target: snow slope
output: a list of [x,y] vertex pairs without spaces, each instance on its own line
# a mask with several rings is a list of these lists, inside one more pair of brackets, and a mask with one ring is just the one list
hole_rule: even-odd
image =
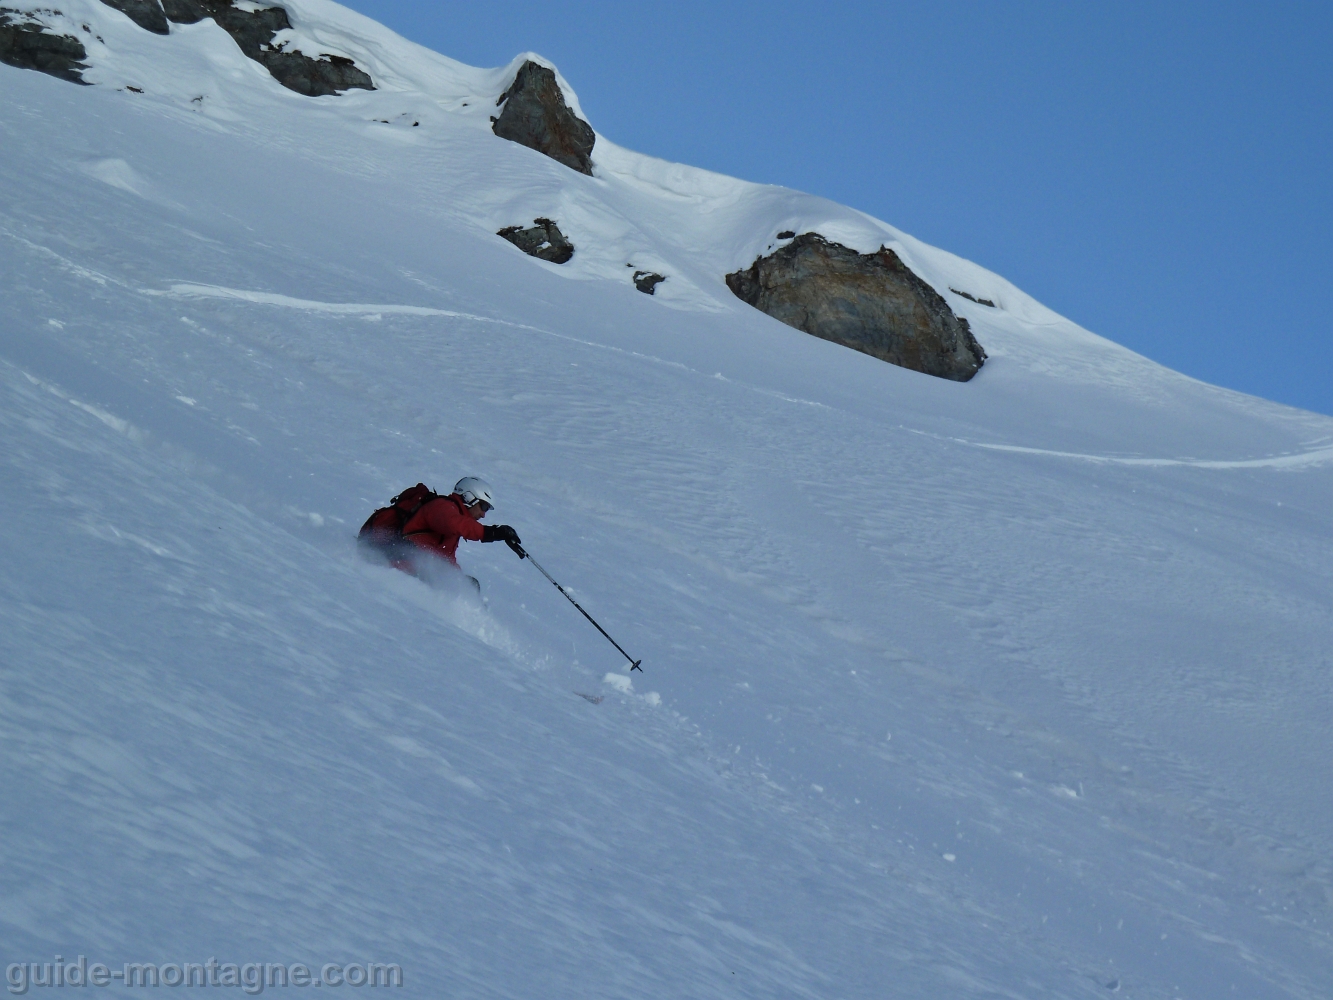
[[[94,0],[73,0],[60,16],[91,37],[88,89],[0,65],[0,740],[0,957],[6,965],[82,955],[101,962],[398,962],[406,995],[473,997],[1325,997],[1333,977],[1333,790],[1330,786],[1333,420],[1197,383],[1077,327],[985,270],[832,202],[641,157],[598,136],[591,179],[489,133],[489,116],[514,67],[477,71],[410,44],[363,17],[321,0],[288,3],[298,46],[354,57],[381,89],[312,100],[284,90],[209,21],[155,37]],[[721,282],[790,227],[868,250],[886,242],[966,315],[992,359],[970,384],[925,377],[799,333],[740,304]],[[445,488],[463,473],[486,476],[529,549],[645,666],[630,681],[618,656],[537,573],[500,546],[463,546],[462,563],[484,581],[486,604],[360,561],[352,537],[368,511],[417,479]],[[492,234],[541,214],[557,219],[579,250],[565,266],[532,260]],[[634,291],[626,264],[670,275],[652,298]]]

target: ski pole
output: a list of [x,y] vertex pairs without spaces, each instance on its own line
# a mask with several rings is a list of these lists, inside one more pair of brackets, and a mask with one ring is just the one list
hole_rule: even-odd
[[641,660],[634,660],[564,589],[536,560],[531,557],[519,543],[512,541],[507,541],[508,546],[522,559],[526,559],[573,604],[576,609],[588,619],[607,640],[631,662],[630,671],[637,670],[641,671]]

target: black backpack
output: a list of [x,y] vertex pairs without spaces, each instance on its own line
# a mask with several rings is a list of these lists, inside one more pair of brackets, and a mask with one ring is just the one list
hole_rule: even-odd
[[441,496],[422,483],[417,484],[392,498],[388,507],[378,509],[369,517],[360,530],[358,540],[361,545],[386,552],[391,553],[403,544],[402,529],[424,504]]

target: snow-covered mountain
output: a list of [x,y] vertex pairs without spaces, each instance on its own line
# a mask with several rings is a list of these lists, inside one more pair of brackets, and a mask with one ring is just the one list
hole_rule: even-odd
[[[377,88],[311,98],[284,88],[210,19],[153,34],[97,0],[72,0],[41,16],[84,40],[89,87],[0,64],[0,788],[0,951],[13,993],[57,963],[273,963],[400,964],[404,995],[428,997],[1326,997],[1333,979],[1332,746],[1333,420],[1198,383],[1079,328],[984,269],[825,199],[642,157],[598,135],[590,177],[491,133],[490,117],[520,64],[482,71],[450,61],[326,0],[287,0],[289,48],[354,60]],[[970,383],[931,378],[798,332],[741,303],[723,283],[788,231],[815,231],[866,254],[885,244],[964,316],[991,359]],[[360,560],[353,536],[369,511],[418,479],[443,489],[464,473],[485,476],[532,554],[644,665],[636,674],[536,571],[499,545],[464,545],[459,560],[483,582],[484,603]],[[578,249],[566,265],[532,259],[494,234],[540,217],[555,219]],[[668,275],[651,297],[633,287],[638,269]]]

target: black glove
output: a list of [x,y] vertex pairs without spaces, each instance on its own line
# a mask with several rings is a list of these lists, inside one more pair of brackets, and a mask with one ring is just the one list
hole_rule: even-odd
[[510,525],[484,525],[482,542],[490,542],[501,541],[513,544],[522,544],[516,531]]

